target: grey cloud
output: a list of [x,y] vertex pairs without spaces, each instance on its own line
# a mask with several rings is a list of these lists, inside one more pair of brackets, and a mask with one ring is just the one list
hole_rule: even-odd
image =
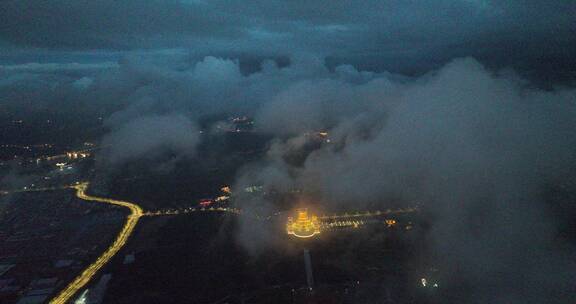
[[15,72],[41,72],[45,73],[49,72],[70,71],[97,70],[116,68],[118,67],[117,63],[113,62],[106,62],[102,63],[96,63],[92,64],[88,63],[32,63],[9,65],[0,65],[0,71]]
[[106,165],[116,167],[132,159],[153,158],[165,152],[173,153],[177,156],[194,156],[195,148],[199,141],[199,131],[193,123],[187,118],[181,115],[173,114],[175,115],[153,116],[147,116],[135,119],[119,126],[102,139],[102,144],[104,152],[99,155],[100,160]]
[[[436,68],[455,57],[473,56],[500,67],[513,65],[530,71],[530,66],[523,63],[546,63],[531,69],[545,69],[546,64],[566,73],[575,67],[571,55],[576,19],[572,13],[576,8],[572,2],[515,1],[394,1],[331,1],[328,6],[325,1],[215,1],[206,2],[186,1],[73,1],[32,1],[4,1],[0,10],[0,39],[14,46],[23,48],[36,47],[48,49],[125,50],[181,48],[191,49],[198,55],[215,54],[233,56],[289,56],[300,53],[311,53],[330,58],[340,63],[352,63],[373,70],[391,70],[421,73],[431,68]],[[53,18],[64,14],[68,18]]]
[[[313,128],[329,128],[333,143],[309,154],[302,166],[293,166],[283,158],[290,151],[302,146],[299,137],[275,144],[260,168],[242,173],[238,180],[243,184],[260,183],[270,189],[292,184],[312,194],[328,208],[353,210],[370,206],[389,207],[392,201],[412,205],[417,203],[433,214],[432,231],[429,239],[439,267],[448,273],[458,269],[456,277],[444,277],[444,284],[456,288],[462,284],[471,287],[478,301],[495,303],[562,303],[570,292],[569,275],[576,270],[576,265],[569,259],[576,252],[572,246],[557,248],[558,219],[552,216],[543,196],[545,185],[569,175],[576,163],[576,137],[572,131],[576,125],[576,91],[572,89],[543,91],[532,88],[524,80],[513,74],[492,72],[473,59],[456,60],[439,70],[413,80],[392,80],[383,75],[363,83],[353,85],[341,83],[333,86],[312,85],[313,90],[298,89],[291,91],[294,96],[279,99],[280,103],[265,109],[263,115],[274,117],[285,115],[297,120],[295,125]],[[269,122],[283,134],[299,131],[291,128],[288,120],[275,124],[276,119]],[[354,104],[344,116],[330,109],[349,105]],[[373,83],[378,83],[374,90],[367,89]],[[473,302],[472,298],[465,298],[463,302]],[[326,124],[326,117],[334,120]]]
[[[349,65],[327,68],[322,57],[303,52],[291,59],[290,65],[281,68],[273,61],[263,61],[261,70],[251,74],[242,74],[239,61],[211,57],[196,62],[182,54],[166,58],[168,63],[145,56],[128,57],[120,61],[117,67],[89,73],[33,73],[29,71],[2,71],[7,76],[1,87],[2,100],[30,100],[30,92],[47,105],[65,95],[69,100],[99,107],[111,104],[120,109],[105,120],[112,132],[102,141],[111,151],[100,156],[108,162],[121,163],[133,158],[152,157],[166,150],[180,156],[193,155],[198,139],[198,131],[191,121],[205,114],[224,112],[255,115],[258,130],[278,135],[265,160],[241,171],[236,187],[262,183],[269,189],[284,191],[300,187],[331,208],[355,209],[364,204],[382,204],[392,199],[409,203],[419,202],[432,211],[435,218],[430,239],[442,269],[460,268],[463,278],[445,279],[449,287],[467,281],[488,301],[544,302],[549,291],[568,292],[566,277],[575,270],[568,257],[574,253],[572,248],[556,249],[552,241],[557,231],[557,221],[548,214],[541,195],[542,184],[560,178],[574,167],[575,93],[573,89],[537,90],[525,80],[511,72],[495,72],[472,59],[460,59],[420,77],[407,77],[395,74],[360,71]],[[303,147],[301,132],[329,130],[332,143],[311,153],[300,166],[288,163],[283,156]],[[265,233],[251,238],[253,224],[241,222],[239,240],[254,254],[274,243],[274,237]],[[279,209],[272,201],[243,198],[243,206],[266,214]],[[517,252],[529,252],[520,259]],[[542,279],[552,283],[537,285]],[[505,295],[494,290],[506,290]]]
[[[161,41],[166,44],[172,44],[171,40],[177,41],[181,37],[185,35],[203,36],[212,35],[229,35],[237,32],[232,25],[233,16],[204,5],[186,5],[178,1],[146,1],[132,0],[123,2],[111,1],[54,1],[50,2],[40,1],[3,1],[1,10],[3,23],[2,38],[14,44],[54,48],[97,48],[130,49],[136,46],[154,45],[154,41]],[[224,26],[224,19],[229,25]],[[62,19],[57,16],[67,16]],[[145,42],[141,44],[143,37]]]
[[[226,1],[6,1],[0,2],[0,105],[15,108],[73,109],[90,108],[107,115],[105,124],[112,131],[102,140],[109,150],[100,156],[102,161],[117,164],[167,151],[183,157],[193,154],[199,138],[193,120],[204,115],[224,112],[254,115],[258,130],[277,135],[265,159],[244,169],[236,181],[239,187],[261,182],[269,189],[301,188],[332,208],[355,209],[360,204],[381,204],[389,200],[418,202],[431,209],[435,219],[430,241],[443,269],[462,271],[455,279],[446,278],[447,284],[471,283],[480,302],[557,303],[570,291],[570,275],[575,272],[573,248],[558,249],[553,241],[559,224],[542,201],[543,184],[560,179],[574,168],[575,89],[556,87],[559,79],[575,79],[574,40],[576,3],[568,1],[448,1],[330,1]],[[332,143],[310,153],[299,166],[287,162],[284,156],[305,147],[304,131],[329,130]],[[269,234],[251,238],[253,223],[244,222],[238,238],[255,254],[273,241]],[[278,210],[272,201],[243,198],[244,206],[264,213]],[[550,85],[546,92],[502,67],[512,67]],[[244,57],[262,65],[252,73],[242,73],[241,64]],[[281,67],[268,57],[289,56],[291,64]],[[474,56],[477,60],[452,58]]]

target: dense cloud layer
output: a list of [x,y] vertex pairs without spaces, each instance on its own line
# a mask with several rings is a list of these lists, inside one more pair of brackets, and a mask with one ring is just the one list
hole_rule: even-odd
[[[292,58],[289,66],[281,68],[272,61],[265,61],[260,72],[243,75],[238,61],[209,57],[197,62],[186,56],[175,56],[162,65],[148,57],[131,57],[100,69],[63,66],[26,66],[3,68],[4,80],[0,85],[1,97],[17,105],[19,100],[48,105],[64,96],[71,102],[98,107],[113,106],[112,114],[104,118],[110,132],[103,140],[108,152],[99,156],[110,164],[118,164],[134,158],[152,157],[166,151],[182,156],[193,155],[200,136],[194,121],[204,115],[224,112],[247,114],[256,118],[256,130],[276,136],[265,159],[242,170],[236,182],[237,189],[247,185],[262,184],[268,189],[287,190],[299,188],[313,195],[328,209],[358,209],[369,205],[386,207],[390,200],[411,205],[417,202],[432,212],[434,218],[430,242],[442,269],[457,267],[461,277],[445,281],[449,286],[465,282],[475,287],[483,302],[540,303],[554,301],[550,294],[565,295],[570,289],[568,276],[575,271],[572,248],[556,248],[558,222],[551,217],[542,197],[544,183],[559,181],[574,168],[576,90],[567,88],[543,92],[510,71],[491,71],[473,59],[457,59],[440,69],[415,78],[386,73],[364,72],[346,64],[329,70],[319,56],[299,56]],[[331,143],[313,152],[297,165],[286,160],[286,154],[299,149],[308,141],[303,132],[329,130]],[[254,223],[242,221],[239,240],[254,253],[275,245],[273,236],[254,229]],[[272,201],[242,200],[243,208],[252,208],[261,213],[275,212],[278,208]]]
[[[497,32],[499,36],[492,39],[513,38],[524,39],[527,33],[547,35],[553,32],[568,33],[574,25],[574,18],[570,12],[574,5],[567,2],[545,3],[538,1],[410,1],[367,1],[360,3],[349,1],[335,1],[327,5],[322,1],[254,1],[250,3],[223,1],[149,1],[133,0],[120,2],[114,1],[48,1],[3,1],[2,6],[2,38],[7,42],[17,45],[59,48],[113,48],[164,47],[174,45],[189,47],[191,42],[212,42],[207,47],[226,47],[235,42],[237,51],[251,51],[260,46],[277,51],[297,41],[296,47],[304,47],[304,42],[311,42],[314,49],[337,51],[336,47],[345,46],[347,50],[370,49],[388,44],[390,51],[412,47],[422,50],[422,46],[445,45],[455,45],[480,38],[484,35]],[[270,45],[266,46],[266,42],[276,42],[278,46]],[[53,18],[64,14],[69,18]]]
[[[0,109],[7,113],[67,112],[72,114],[99,113],[109,131],[102,140],[105,149],[99,153],[99,164],[117,166],[133,159],[152,158],[166,152],[179,157],[194,155],[199,139],[198,118],[223,113],[254,116],[257,130],[275,136],[265,159],[244,168],[236,179],[236,189],[255,184],[283,191],[298,188],[318,199],[328,209],[353,209],[386,206],[390,201],[412,205],[417,202],[432,213],[434,219],[429,240],[442,270],[458,270],[458,277],[445,281],[450,287],[463,282],[474,287],[476,298],[467,302],[492,303],[561,303],[572,291],[570,275],[576,272],[573,248],[557,248],[558,222],[543,201],[544,184],[561,182],[575,167],[576,90],[557,86],[556,80],[575,80],[576,4],[572,1],[497,1],[485,0],[397,1],[317,1],[205,1],[181,0],[75,1],[9,0],[0,2]],[[254,223],[242,220],[239,240],[253,253],[275,246],[273,236],[254,229]],[[304,132],[329,130],[330,142],[294,163],[285,156],[303,149],[310,139]],[[244,199],[242,207],[266,214],[280,209],[272,201]],[[512,67],[554,88],[545,92],[505,68]],[[471,56],[477,59],[456,59]]]
[[111,133],[103,138],[101,145],[105,151],[100,156],[105,164],[112,167],[116,167],[125,162],[132,159],[152,159],[162,153],[167,152],[180,156],[192,156],[199,141],[199,131],[193,124],[190,119],[178,114],[173,115],[157,116],[147,116],[138,118],[114,127]]
[[[418,203],[434,217],[430,241],[443,269],[458,268],[458,275],[452,280],[446,277],[448,286],[465,285],[473,287],[480,302],[501,303],[561,303],[570,292],[569,277],[576,269],[573,259],[574,249],[558,249],[557,236],[560,223],[550,215],[551,209],[544,202],[545,184],[558,182],[573,172],[576,161],[576,136],[572,131],[576,125],[576,90],[570,89],[547,92],[530,88],[525,81],[510,73],[494,74],[472,59],[459,59],[439,70],[416,80],[392,80],[386,75],[375,76],[369,81],[354,84],[339,78],[322,77],[301,81],[285,89],[260,111],[260,122],[270,130],[298,136],[288,140],[280,140],[270,149],[267,159],[242,173],[238,180],[238,188],[253,184],[263,184],[266,189],[286,190],[298,188],[314,195],[326,209],[362,210],[368,206],[389,207],[391,201],[412,205]],[[284,158],[292,150],[301,148],[305,139],[296,135],[308,129],[330,129],[331,143],[309,155],[302,166],[294,166]],[[240,235],[241,239],[252,239],[246,244],[255,252],[274,243],[272,236],[260,231],[257,238]],[[261,212],[274,203],[246,201],[246,207],[254,206],[254,211]],[[247,225],[246,233],[256,233]],[[259,243],[253,239],[268,240]]]
[[0,3],[0,46],[4,54],[0,59],[3,63],[50,62],[74,61],[82,63],[114,59],[124,52],[143,49],[158,51],[185,49],[195,56],[213,54],[247,58],[260,58],[268,56],[291,56],[295,54],[312,54],[329,58],[336,63],[352,63],[365,69],[421,72],[437,67],[455,57],[473,56],[488,64],[500,67],[513,65],[524,70],[546,72],[546,76],[573,77],[574,30],[576,29],[575,4],[570,1],[556,1],[552,2],[511,0],[505,1],[478,0],[406,1],[332,1],[328,4],[324,1],[188,1],[181,0],[73,1],[9,0]]

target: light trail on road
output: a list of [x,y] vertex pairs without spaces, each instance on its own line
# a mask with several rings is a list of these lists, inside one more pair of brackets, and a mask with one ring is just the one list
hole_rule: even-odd
[[86,194],[89,183],[76,184],[70,187],[76,189],[76,196],[83,200],[100,202],[129,208],[130,212],[122,229],[112,244],[91,264],[67,286],[54,298],[50,302],[50,304],[62,304],[66,303],[88,283],[97,273],[105,265],[119,252],[126,243],[144,212],[141,207],[133,203],[106,198],[91,196]]
[[204,207],[200,208],[196,208],[190,207],[191,208],[177,209],[160,210],[154,211],[149,211],[142,214],[142,216],[160,216],[179,215],[192,213],[197,212],[218,212],[229,213],[237,215],[243,214],[241,210],[236,208],[218,207],[210,207],[208,208]]
[[[271,216],[264,217],[257,215],[247,213],[240,209],[229,207],[203,207],[199,208],[191,207],[179,209],[169,209],[144,212],[141,207],[134,203],[106,198],[91,196],[85,193],[90,183],[86,182],[62,187],[23,189],[11,191],[1,191],[0,194],[5,194],[25,192],[35,192],[56,190],[68,188],[76,189],[76,196],[80,199],[88,201],[94,201],[128,208],[130,212],[122,229],[117,236],[114,242],[91,264],[55,297],[50,302],[50,304],[64,304],[71,300],[81,289],[85,287],[96,274],[102,268],[124,247],[141,217],[148,216],[152,217],[159,216],[171,216],[198,213],[225,213],[233,215],[242,215],[252,217],[259,220],[270,220]],[[366,224],[362,219],[406,213],[412,213],[420,211],[418,207],[412,207],[393,210],[389,209],[382,211],[370,211],[318,216],[318,219],[323,229],[328,229],[336,227],[352,227],[356,228]]]
[[406,213],[414,213],[419,212],[419,207],[407,207],[409,208],[393,209],[389,209],[381,211],[380,210],[369,212],[371,211],[367,211],[363,212],[358,211],[354,213],[335,214],[333,215],[322,215],[317,218],[323,220],[343,219],[375,217],[387,215],[401,214]]

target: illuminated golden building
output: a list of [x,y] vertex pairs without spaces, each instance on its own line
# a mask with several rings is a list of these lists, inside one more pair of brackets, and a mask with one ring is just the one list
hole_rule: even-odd
[[396,220],[394,219],[386,219],[385,222],[387,225],[387,227],[391,227],[396,225]]
[[288,234],[293,235],[300,238],[308,238],[320,233],[320,224],[317,216],[308,216],[308,211],[306,208],[296,209],[297,215],[296,221],[292,217],[288,217],[286,229]]

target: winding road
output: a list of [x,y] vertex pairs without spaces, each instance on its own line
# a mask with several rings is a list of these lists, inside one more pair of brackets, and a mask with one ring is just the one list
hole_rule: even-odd
[[[229,213],[237,215],[244,214],[241,209],[220,207],[200,208],[185,208],[181,210],[161,210],[144,212],[142,208],[134,203],[107,198],[92,196],[85,193],[89,186],[89,182],[84,182],[61,188],[49,188],[27,189],[0,193],[5,194],[16,192],[48,191],[68,188],[75,189],[77,198],[87,201],[92,201],[124,207],[129,209],[130,213],[127,217],[125,223],[113,242],[103,253],[70,283],[56,296],[48,303],[53,304],[63,304],[67,303],[94,278],[98,271],[104,267],[125,245],[132,234],[141,217],[146,216],[166,216],[184,214],[199,212],[220,212]],[[419,211],[418,207],[395,210],[391,210],[371,212],[358,212],[351,214],[346,213],[342,215],[323,216],[317,217],[321,220],[326,221],[330,220],[335,221],[327,226],[356,226],[360,225],[359,218],[396,214],[397,213],[410,213]],[[262,219],[258,216],[252,216],[258,219]]]
[[55,297],[49,302],[52,304],[62,304],[66,303],[86,285],[97,273],[105,265],[119,252],[126,243],[133,231],[143,213],[142,208],[134,203],[106,198],[91,196],[85,193],[90,183],[85,182],[70,187],[76,189],[76,196],[82,200],[93,201],[120,206],[128,208],[130,212],[122,229],[117,236],[114,242],[91,264],[67,286]]

